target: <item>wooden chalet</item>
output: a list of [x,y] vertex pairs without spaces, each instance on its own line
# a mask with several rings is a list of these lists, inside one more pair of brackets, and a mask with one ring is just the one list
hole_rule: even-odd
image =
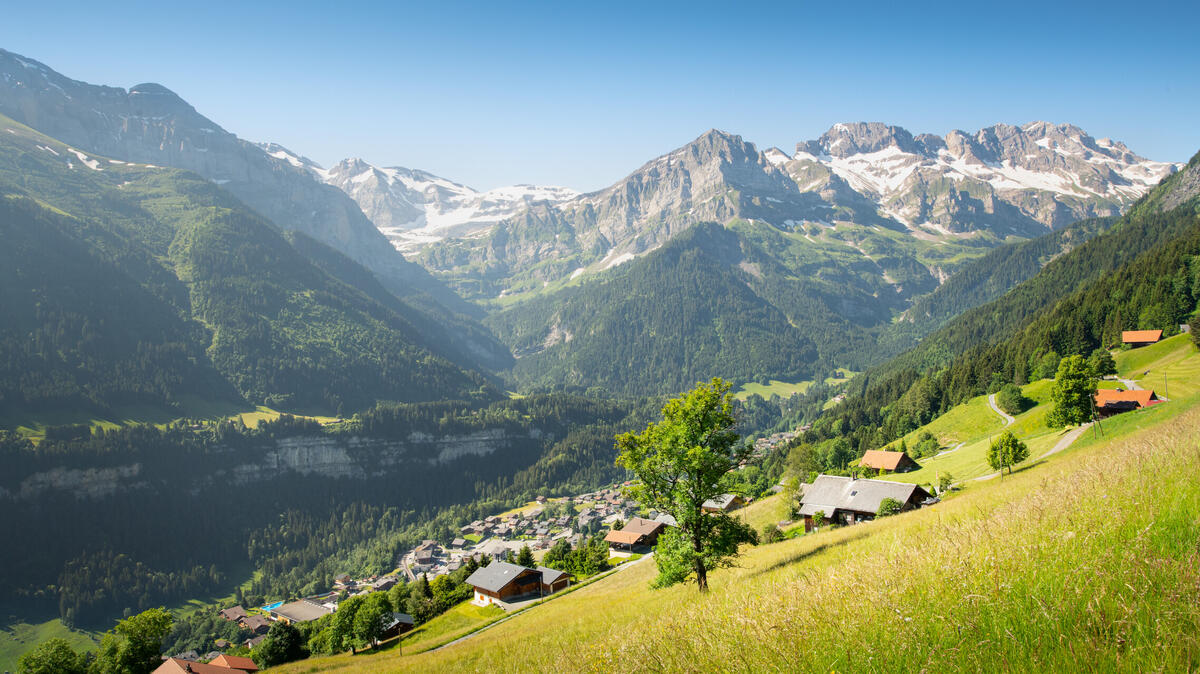
[[570,575],[565,572],[545,567],[529,568],[506,562],[497,561],[475,571],[464,581],[474,587],[474,604],[485,607],[492,604],[502,605],[506,603],[548,595],[566,588],[569,584]]
[[724,494],[705,501],[702,505],[702,509],[706,512],[730,512],[738,509],[745,505],[746,501],[742,496],[735,494]]
[[1098,389],[1095,395],[1095,404],[1098,415],[1102,417],[1107,417],[1112,415],[1144,408],[1161,402],[1153,390],[1132,390],[1110,389]]
[[903,473],[919,469],[920,465],[908,456],[905,452],[878,450],[868,450],[860,461],[860,466],[882,471]]
[[415,620],[411,615],[397,612],[393,612],[384,627],[380,640],[386,640],[403,634],[413,629],[415,625]]
[[804,517],[806,532],[814,528],[813,516],[819,512],[823,513],[824,521],[836,524],[852,524],[875,519],[883,499],[891,498],[901,503],[901,511],[912,510],[935,500],[929,493],[917,485],[905,483],[870,479],[856,479],[840,476],[819,475],[813,483],[806,486],[801,502],[800,515]]
[[258,668],[250,657],[245,657],[231,656],[222,654],[211,660],[208,664],[249,672],[257,672]]
[[248,615],[246,611],[242,606],[238,605],[230,608],[222,609],[219,613],[220,616],[227,621],[235,622],[239,622],[245,619]]
[[249,615],[238,622],[242,627],[252,633],[260,635],[265,635],[269,630],[271,626],[271,620],[266,617],[259,615]]
[[658,537],[662,530],[667,526],[664,522],[645,519],[638,517],[632,517],[621,530],[611,530],[604,539],[612,548],[630,550],[636,547],[647,547],[655,545]]
[[1122,331],[1122,342],[1135,348],[1149,345],[1161,341],[1163,331],[1161,330],[1144,330]]

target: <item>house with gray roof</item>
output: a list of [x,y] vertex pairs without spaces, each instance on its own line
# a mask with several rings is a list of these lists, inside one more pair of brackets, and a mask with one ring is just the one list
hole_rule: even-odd
[[464,582],[474,587],[473,603],[479,606],[498,605],[504,608],[506,603],[545,596],[566,588],[569,584],[570,575],[564,572],[546,567],[529,568],[507,562],[497,561],[474,571]]
[[806,531],[813,530],[813,515],[822,513],[825,521],[837,524],[851,524],[872,520],[877,516],[881,504],[887,497],[901,503],[901,511],[917,508],[932,496],[925,490],[914,484],[871,479],[857,479],[841,476],[819,475],[811,484],[804,487],[800,511],[805,520]]

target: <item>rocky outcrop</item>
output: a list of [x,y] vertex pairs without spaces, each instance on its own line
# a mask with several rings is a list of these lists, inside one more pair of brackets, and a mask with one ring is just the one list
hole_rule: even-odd
[[537,428],[516,432],[500,429],[489,429],[463,434],[437,435],[415,432],[403,440],[327,435],[280,438],[249,459],[230,450],[212,452],[212,460],[205,463],[213,468],[204,473],[188,475],[184,484],[178,475],[162,475],[142,463],[115,466],[80,468],[57,467],[26,476],[13,491],[0,490],[0,498],[31,500],[50,492],[68,494],[78,499],[103,499],[121,490],[145,488],[185,489],[192,493],[202,493],[206,486],[218,482],[250,487],[257,483],[292,474],[361,480],[384,477],[397,471],[418,469],[422,466],[441,465],[483,457],[535,443],[555,439]]

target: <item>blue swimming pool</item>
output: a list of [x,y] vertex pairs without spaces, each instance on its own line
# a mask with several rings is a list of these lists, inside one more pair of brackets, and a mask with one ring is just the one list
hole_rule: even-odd
[[260,607],[260,609],[266,611],[270,611],[280,606],[286,602],[281,601],[280,601]]

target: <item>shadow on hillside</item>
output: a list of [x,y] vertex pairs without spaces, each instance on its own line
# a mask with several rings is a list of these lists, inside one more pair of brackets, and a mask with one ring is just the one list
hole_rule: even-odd
[[817,555],[827,550],[845,545],[858,539],[866,535],[867,531],[859,531],[840,540],[834,543],[824,543],[806,552],[799,552],[780,560],[769,566],[759,570],[753,575],[761,575],[788,566],[795,564]]

